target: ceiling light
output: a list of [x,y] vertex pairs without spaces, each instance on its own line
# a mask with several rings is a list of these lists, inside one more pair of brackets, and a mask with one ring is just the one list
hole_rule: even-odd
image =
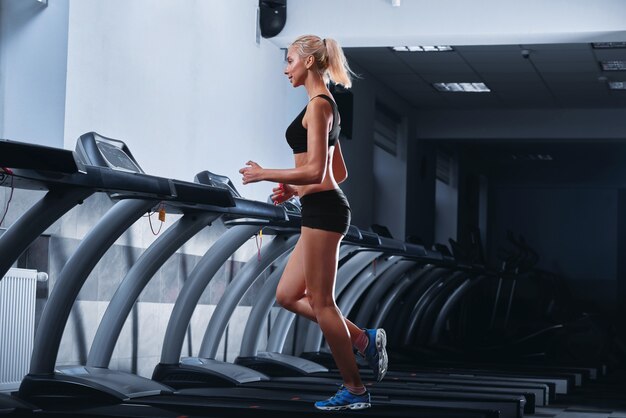
[[626,82],[624,81],[611,81],[607,84],[609,85],[609,89],[614,90],[626,90]]
[[601,61],[600,63],[603,70],[606,71],[626,71],[626,61]]
[[453,51],[453,48],[450,46],[445,46],[442,45],[438,46],[396,46],[391,48],[397,52],[436,52]]
[[549,154],[537,154],[529,153],[527,154],[512,154],[511,156],[513,160],[522,161],[552,161],[555,159]]
[[592,43],[592,47],[597,49],[618,48],[626,48],[626,42],[599,42],[597,43]]
[[483,83],[433,83],[433,85],[438,91],[447,92],[455,92],[478,93],[482,93],[492,91]]
[[436,52],[451,51],[454,49],[450,46],[424,46],[422,47],[425,53],[426,52]]
[[401,0],[391,0],[391,3],[393,7],[400,7],[401,5]]
[[551,155],[547,154],[538,154],[537,157],[538,160],[548,161],[552,161],[553,159],[553,157]]

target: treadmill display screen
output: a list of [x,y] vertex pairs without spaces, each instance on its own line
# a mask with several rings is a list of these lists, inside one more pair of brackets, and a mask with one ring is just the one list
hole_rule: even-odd
[[241,196],[230,179],[226,176],[216,174],[206,170],[196,174],[195,181],[201,184],[210,185],[216,187],[227,189],[233,197],[241,198]]
[[102,155],[107,162],[110,168],[118,170],[136,173],[143,172],[129,157],[122,149],[104,141],[96,140],[97,145]]

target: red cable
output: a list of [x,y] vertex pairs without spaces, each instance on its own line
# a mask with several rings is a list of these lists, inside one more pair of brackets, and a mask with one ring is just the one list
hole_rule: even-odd
[[161,224],[159,227],[158,231],[155,232],[152,224],[151,219],[152,215],[157,212],[152,212],[148,214],[148,218],[150,226],[152,232],[155,236],[159,234],[162,228],[164,222],[161,222]]
[[[1,219],[0,220],[0,226],[1,226],[5,219],[7,214],[8,214],[9,207],[13,196],[14,190],[14,178],[15,177],[11,176],[11,190],[9,198],[6,204],[6,207],[3,215]],[[4,168],[2,168],[10,174],[12,174],[13,173],[9,170]]]

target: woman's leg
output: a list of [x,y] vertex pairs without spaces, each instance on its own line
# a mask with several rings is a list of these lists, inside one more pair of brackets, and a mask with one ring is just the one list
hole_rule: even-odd
[[[306,284],[304,270],[304,256],[302,248],[302,236],[295,247],[286,266],[278,286],[276,294],[277,302],[286,309],[312,321],[317,322],[310,300],[306,293]],[[364,333],[363,330],[344,317],[344,320],[349,331],[351,341],[353,346],[357,340]]]
[[302,233],[299,244],[302,244],[300,255],[303,261],[302,265],[306,282],[306,293],[315,318],[320,327],[329,346],[346,386],[356,388],[363,386],[353,352],[349,328],[334,299],[335,281],[336,277],[339,245],[343,236],[340,233],[302,227]]

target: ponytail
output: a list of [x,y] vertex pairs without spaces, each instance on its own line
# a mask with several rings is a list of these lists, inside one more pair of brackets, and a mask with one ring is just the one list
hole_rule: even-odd
[[350,88],[352,84],[351,78],[356,75],[350,68],[342,49],[336,40],[330,38],[322,39],[320,37],[312,35],[304,35],[299,37],[292,43],[292,47],[295,47],[299,55],[303,58],[309,56],[313,56],[318,70],[323,77],[326,83],[331,81],[336,84],[340,84],[346,88]]
[[328,67],[326,71],[328,78],[336,84],[340,84],[346,88],[350,88],[352,85],[351,76],[354,74],[350,68],[343,52],[343,50],[336,40],[328,38],[323,41],[326,47],[328,58]]

